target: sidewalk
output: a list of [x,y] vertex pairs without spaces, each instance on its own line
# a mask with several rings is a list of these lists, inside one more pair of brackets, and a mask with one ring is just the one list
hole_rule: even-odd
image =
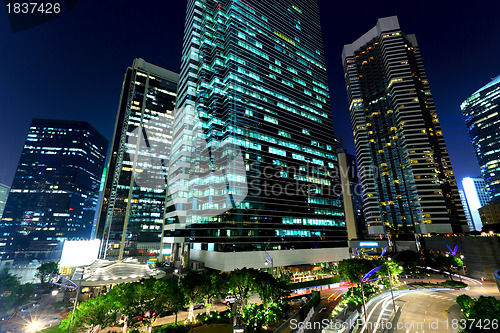
[[[153,325],[153,327],[158,326],[162,326],[162,325],[175,323],[175,314],[170,316],[162,317],[157,320]],[[180,323],[188,318],[189,311],[180,311],[177,316],[177,322]],[[221,304],[216,304],[209,310],[212,311],[216,310],[219,311],[224,311],[228,309],[227,305]],[[122,332],[122,327],[109,327],[102,330],[101,332]],[[200,313],[206,313],[206,308],[194,310],[195,317]]]

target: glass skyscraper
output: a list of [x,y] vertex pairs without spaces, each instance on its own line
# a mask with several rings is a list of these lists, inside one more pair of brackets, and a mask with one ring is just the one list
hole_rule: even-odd
[[467,177],[462,179],[462,184],[464,192],[466,198],[467,206],[469,210],[473,224],[473,229],[471,230],[481,231],[483,226],[480,215],[478,209],[484,206],[488,203],[488,196],[485,181],[480,177]]
[[167,173],[172,137],[172,129],[178,78],[177,74],[149,63],[141,59],[135,59],[133,65],[127,69],[125,76],[118,110],[105,183],[96,230],[96,237],[102,239],[101,257],[112,259],[121,259],[125,257],[135,257],[142,260],[156,259],[161,251],[161,236],[163,227],[167,182]]
[[62,241],[66,239],[90,239],[99,191],[100,178],[104,165],[108,141],[87,122],[56,120],[34,119],[30,127],[0,225],[1,245],[6,256],[18,251],[21,256],[30,257],[45,258],[56,256]]
[[474,231],[475,229],[474,224],[470,210],[468,206],[466,197],[464,191],[459,189],[459,193],[466,218],[468,226],[470,231]]
[[500,106],[500,75],[478,90],[470,97],[461,104],[462,111],[477,158],[490,200],[500,200]]
[[191,258],[215,269],[229,270],[239,267],[264,267],[267,250],[275,266],[342,259],[348,248],[336,150],[341,145],[333,134],[331,109],[317,1],[300,2],[294,1],[239,1],[189,0],[188,4],[170,171],[165,242],[173,244],[172,260]]
[[377,25],[353,43],[345,46],[342,54],[348,98],[364,200],[364,212],[370,234],[399,233],[415,233],[419,234],[438,233],[460,233],[468,229],[450,161],[415,35],[406,35],[400,28],[398,20],[396,16],[378,19]]
[[1,219],[6,203],[9,194],[10,188],[10,187],[4,184],[0,183],[0,219]]

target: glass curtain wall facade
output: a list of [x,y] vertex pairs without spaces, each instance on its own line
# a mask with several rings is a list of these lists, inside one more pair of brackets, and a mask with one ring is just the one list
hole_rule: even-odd
[[462,111],[477,158],[490,200],[500,200],[500,133],[499,129],[500,125],[500,74],[489,83],[477,91],[470,97],[461,104]]
[[364,201],[364,212],[370,234],[397,233],[457,233],[468,229],[449,157],[415,36],[403,34],[396,17],[378,19],[377,25],[353,43],[344,46],[342,57],[344,67],[348,98]]
[[142,59],[135,59],[132,67],[128,68],[125,75],[115,127],[98,221],[95,229],[96,237],[102,239],[101,257],[112,259],[121,259],[125,257],[136,257],[142,260],[156,259],[161,249],[161,237],[165,206],[167,175],[172,137],[172,129],[178,78],[177,74],[146,62]]
[[463,190],[459,190],[459,193],[466,218],[468,226],[470,231],[474,231],[475,230],[474,223],[472,219],[472,217],[467,201],[465,194]]
[[317,2],[309,1],[307,6],[291,1],[238,1],[188,0],[174,141],[169,180],[170,190],[167,219],[170,241],[191,243],[191,249],[222,252],[347,247],[346,232],[339,177],[335,173],[338,169],[336,149],[340,144],[333,134],[330,101]]
[[4,184],[0,183],[0,218],[1,220],[6,203],[10,191],[10,187]]
[[480,216],[478,209],[484,206],[488,203],[488,196],[485,181],[480,177],[467,177],[462,179],[462,184],[467,203],[471,216],[474,228],[471,230],[481,231],[483,226]]
[[42,258],[54,256],[64,240],[90,239],[94,217],[98,203],[100,177],[104,166],[108,141],[87,122],[55,120],[34,119],[31,124],[1,221],[0,228],[6,252],[20,251],[20,255]]

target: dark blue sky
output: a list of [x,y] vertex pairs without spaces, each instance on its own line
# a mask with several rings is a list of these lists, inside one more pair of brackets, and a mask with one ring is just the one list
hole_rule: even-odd
[[[61,17],[40,26],[13,34],[5,10],[0,10],[0,182],[11,185],[31,119],[35,117],[41,118],[87,120],[111,141],[122,82],[126,67],[137,57],[174,71],[179,72],[185,8],[185,0],[120,0],[101,0],[97,1],[80,1],[75,8]],[[376,1],[347,1],[319,0],[322,18],[322,26],[336,134],[342,137],[349,152],[354,153],[353,143],[340,55],[344,44],[351,43],[375,25],[378,17],[398,15],[402,31],[416,34],[457,180],[480,173],[459,107],[462,101],[500,72],[500,0],[462,1],[435,0],[405,1],[380,0]],[[304,5],[308,0],[296,0]]]

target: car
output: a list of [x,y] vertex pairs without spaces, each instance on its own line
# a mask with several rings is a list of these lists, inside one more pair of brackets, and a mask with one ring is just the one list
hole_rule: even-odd
[[[195,303],[193,307],[194,310],[199,309],[203,309],[205,307],[205,303],[203,302],[198,302],[200,303]],[[189,304],[185,304],[187,305],[184,305],[183,310],[185,310],[185,311],[189,310]]]
[[193,310],[194,309],[203,309],[205,307],[205,303],[203,302],[198,303],[194,304]]
[[235,296],[231,295],[227,295],[225,299],[221,301],[225,304],[232,304],[236,302],[237,300]]

